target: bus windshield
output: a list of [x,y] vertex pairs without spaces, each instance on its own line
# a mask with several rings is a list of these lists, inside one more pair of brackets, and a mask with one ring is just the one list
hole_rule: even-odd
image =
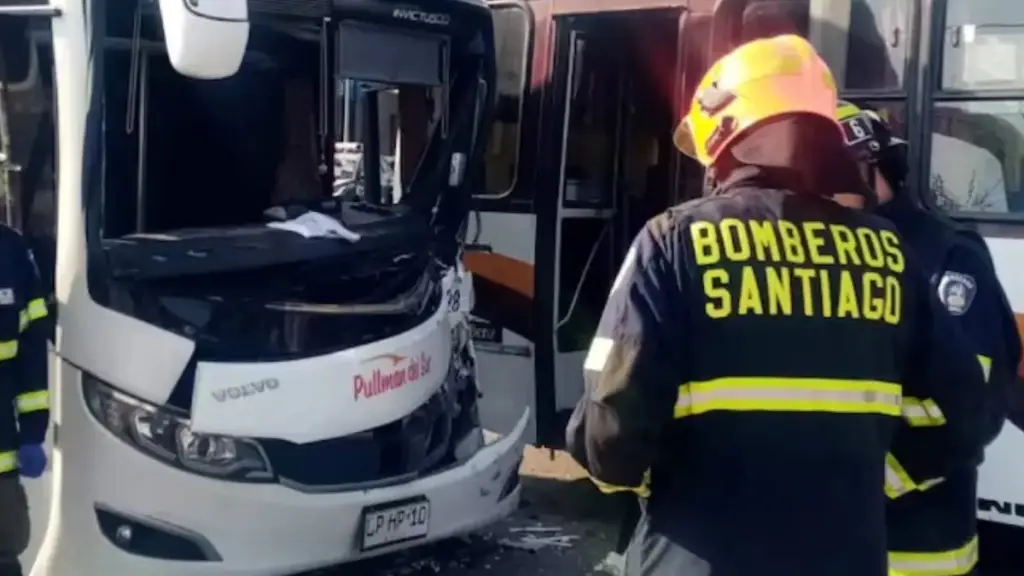
[[[264,221],[266,211],[274,207],[320,201],[336,195],[386,205],[402,196],[403,185],[394,186],[396,173],[409,185],[436,126],[446,120],[446,104],[441,86],[441,43],[404,34],[389,34],[387,43],[364,32],[360,37],[341,30],[337,58],[323,58],[324,43],[317,29],[254,26],[245,60],[237,73],[223,80],[200,80],[183,76],[173,68],[157,40],[150,38],[143,18],[141,32],[128,21],[108,32],[103,83],[106,119],[102,235],[110,239],[134,233],[155,233],[179,229],[247,225]],[[401,58],[405,68],[386,68],[364,58],[349,63],[345,53],[379,54],[389,50],[382,58]],[[329,87],[322,80],[326,69],[332,69]],[[399,46],[395,39],[411,39],[408,46]]]

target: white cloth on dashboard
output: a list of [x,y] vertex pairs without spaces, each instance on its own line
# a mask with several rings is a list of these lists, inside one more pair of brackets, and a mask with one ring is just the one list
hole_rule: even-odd
[[361,236],[357,233],[348,229],[336,219],[318,212],[309,211],[291,220],[267,223],[267,226],[276,229],[293,232],[308,238],[339,238],[354,242],[360,240]]

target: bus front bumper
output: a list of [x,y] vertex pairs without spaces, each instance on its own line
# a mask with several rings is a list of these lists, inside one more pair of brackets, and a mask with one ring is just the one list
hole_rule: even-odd
[[[461,465],[403,484],[351,492],[308,494],[277,484],[249,484],[219,481],[181,471],[137,451],[111,435],[87,415],[84,407],[63,413],[58,447],[54,455],[52,508],[47,533],[30,576],[80,576],[88,574],[136,574],[142,576],[279,576],[355,561],[463,534],[502,519],[519,506],[518,468],[523,454],[523,438],[530,416],[526,410],[511,433],[490,443]],[[376,529],[385,521],[367,515],[391,506],[430,502],[427,526],[403,541],[384,545]],[[422,515],[424,509],[413,506],[405,509]]]

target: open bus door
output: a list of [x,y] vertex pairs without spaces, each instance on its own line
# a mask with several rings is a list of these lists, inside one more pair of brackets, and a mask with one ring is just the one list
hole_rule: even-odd
[[55,179],[54,174],[54,112],[51,52],[35,40],[48,32],[49,18],[30,17],[43,14],[40,6],[11,7],[0,14],[0,199],[0,222],[20,231],[31,246],[44,284],[52,295],[56,252],[54,208]]
[[556,77],[560,80],[556,94],[562,107],[560,169],[553,173],[557,204],[554,209],[554,308],[552,382],[555,413],[545,444],[562,445],[565,421],[584,391],[582,366],[615,277],[635,235],[647,221],[678,201],[699,194],[701,168],[675,152],[670,135],[679,117],[685,84],[682,79],[703,74],[701,15],[670,6],[643,10],[573,16],[557,21]]
[[475,197],[464,260],[474,277],[474,336],[482,390],[481,417],[485,427],[501,432],[514,423],[512,416],[523,405],[531,406],[536,416],[529,440],[546,446],[562,445],[565,421],[583,390],[582,363],[618,265],[639,225],[676,199],[670,190],[678,172],[670,140],[674,119],[673,96],[681,0],[585,2],[558,0],[492,1],[498,61],[498,106],[487,157],[485,192]]
[[668,207],[699,194],[704,171],[695,162],[675,152],[670,136],[705,68],[712,0],[685,3],[680,0],[540,0],[525,2],[492,1],[498,61],[498,107],[486,161],[486,190],[475,198],[464,260],[474,279],[474,338],[483,397],[480,402],[483,425],[501,433],[514,423],[512,416],[525,404],[536,416],[528,440],[549,447],[563,446],[566,420],[583,392],[582,365],[612,283],[633,238],[645,222]]

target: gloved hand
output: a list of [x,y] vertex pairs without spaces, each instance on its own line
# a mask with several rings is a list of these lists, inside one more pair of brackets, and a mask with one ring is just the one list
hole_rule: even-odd
[[18,459],[21,475],[30,478],[39,478],[44,472],[48,462],[46,454],[42,445],[38,444],[22,445],[18,451]]

